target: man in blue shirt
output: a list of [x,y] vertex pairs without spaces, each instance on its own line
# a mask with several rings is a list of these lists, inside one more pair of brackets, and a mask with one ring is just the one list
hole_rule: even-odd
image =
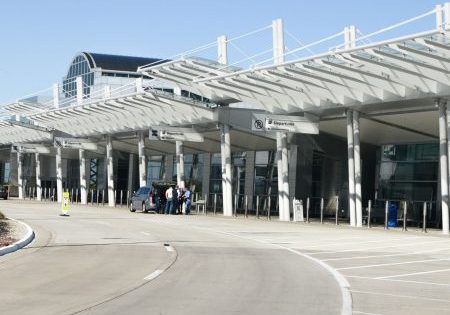
[[185,214],[188,215],[190,214],[191,198],[191,193],[188,186],[187,188],[186,186],[184,194],[185,210]]

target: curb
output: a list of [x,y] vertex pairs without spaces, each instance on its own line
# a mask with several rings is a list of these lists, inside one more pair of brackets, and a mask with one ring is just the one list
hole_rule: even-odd
[[24,247],[30,243],[32,242],[35,237],[34,231],[32,230],[30,226],[23,222],[14,219],[8,218],[8,219],[19,223],[25,226],[27,230],[27,232],[25,236],[20,240],[12,244],[5,247],[0,248],[0,256],[2,256],[16,251]]

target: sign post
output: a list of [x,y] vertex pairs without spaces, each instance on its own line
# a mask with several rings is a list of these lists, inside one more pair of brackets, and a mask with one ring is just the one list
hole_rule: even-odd
[[275,132],[279,131],[282,132],[286,132],[308,134],[319,134],[318,118],[311,115],[305,114],[305,116],[297,116],[275,115],[258,114],[254,114],[252,119],[252,123],[251,127],[252,131],[257,131],[264,132],[268,131]]
[[304,222],[303,205],[302,200],[294,199],[293,202],[293,206],[294,222]]
[[62,210],[61,216],[69,216],[68,212],[70,211],[70,196],[69,192],[63,192],[63,195],[61,207],[61,212]]
[[167,126],[163,127],[155,127],[149,130],[149,140],[164,140],[177,141],[200,142],[204,141],[203,135],[192,128],[186,128],[172,127]]

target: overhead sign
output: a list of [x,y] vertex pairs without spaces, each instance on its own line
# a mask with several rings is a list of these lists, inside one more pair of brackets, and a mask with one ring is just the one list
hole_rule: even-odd
[[149,130],[149,140],[165,140],[180,141],[201,142],[205,141],[203,135],[192,128],[186,128],[164,127],[156,127]]
[[252,118],[252,125],[251,127],[253,131],[279,131],[295,133],[310,134],[318,134],[319,132],[318,120],[315,117],[306,115],[304,116],[294,116],[276,115],[254,114]]
[[11,151],[13,152],[26,153],[38,153],[49,154],[52,152],[52,148],[44,145],[28,143],[29,144],[16,144],[12,145]]
[[93,150],[97,150],[97,144],[88,139],[78,138],[69,138],[55,137],[54,140],[54,146],[56,147],[60,147],[68,149],[78,149]]

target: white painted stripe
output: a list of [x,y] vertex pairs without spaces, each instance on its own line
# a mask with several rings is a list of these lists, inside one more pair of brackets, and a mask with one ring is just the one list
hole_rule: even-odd
[[142,234],[148,236],[150,235],[150,233],[142,231],[141,232]]
[[418,275],[436,273],[450,271],[450,269],[439,269],[441,270],[436,270],[421,272],[412,273],[395,275],[382,277],[377,277],[374,279],[387,279],[391,278],[402,277]]
[[[306,258],[320,265],[326,270],[332,274],[338,284],[341,291],[342,297],[342,302],[341,315],[351,315],[353,306],[352,297],[350,291],[350,285],[343,275],[331,266],[320,260],[307,254],[305,254],[297,250],[281,245],[271,243],[258,239],[243,236],[235,234],[228,232],[214,231],[214,232],[232,236],[243,239],[247,240],[251,240],[260,243],[277,247],[288,251],[299,256]],[[210,229],[206,229],[210,231]]]
[[392,282],[406,283],[419,284],[435,286],[441,286],[450,287],[450,284],[448,283],[437,283],[433,282],[415,281],[410,280],[390,279],[381,279],[368,277],[360,276],[344,275],[345,277],[350,278],[355,278],[369,280],[385,281]]
[[[405,238],[405,237],[389,239],[380,239],[365,241],[352,243],[350,242],[334,242],[325,244],[321,243],[301,248],[307,250],[314,248],[320,247],[335,246],[358,245],[362,245],[370,243],[374,243],[398,241],[404,241],[402,240],[408,241],[413,239],[422,238],[422,236],[415,236],[417,237],[413,237]],[[362,238],[360,237],[351,237],[353,238],[348,238],[336,239],[333,241],[342,240],[359,240]]]
[[406,256],[411,255],[415,255],[419,254],[437,252],[446,250],[450,250],[449,246],[444,248],[442,248],[427,250],[419,251],[403,253],[396,254],[376,255],[358,256],[344,257],[334,258],[324,259],[321,261],[336,261],[344,260],[365,259],[374,258],[391,257]]
[[167,251],[170,252],[174,252],[174,248],[171,246],[164,246]]
[[437,243],[448,242],[448,238],[444,240],[435,241],[427,242],[420,242],[408,244],[402,244],[387,246],[382,246],[365,248],[351,249],[339,251],[318,252],[314,253],[307,253],[310,255],[332,254],[338,253],[342,253],[360,251],[370,251],[375,249],[379,249],[396,248],[401,247],[416,246],[422,244],[433,244]]
[[446,299],[427,298],[425,297],[418,296],[402,295],[385,293],[375,292],[363,291],[351,290],[352,293],[366,294],[375,295],[387,296],[392,297],[401,298],[416,299],[432,301],[437,301],[441,302],[450,303],[450,300]]
[[359,311],[353,311],[353,314],[357,314],[370,315],[383,315],[380,313],[371,313]]
[[376,267],[391,266],[408,264],[421,263],[427,262],[446,261],[450,260],[450,258],[447,258],[443,259],[433,259],[423,260],[411,261],[392,263],[378,264],[366,265],[360,266],[346,267],[340,268],[336,268],[336,270],[346,270],[359,269]]
[[144,280],[149,281],[153,280],[154,279],[159,276],[159,275],[163,273],[163,270],[156,270],[144,278]]

